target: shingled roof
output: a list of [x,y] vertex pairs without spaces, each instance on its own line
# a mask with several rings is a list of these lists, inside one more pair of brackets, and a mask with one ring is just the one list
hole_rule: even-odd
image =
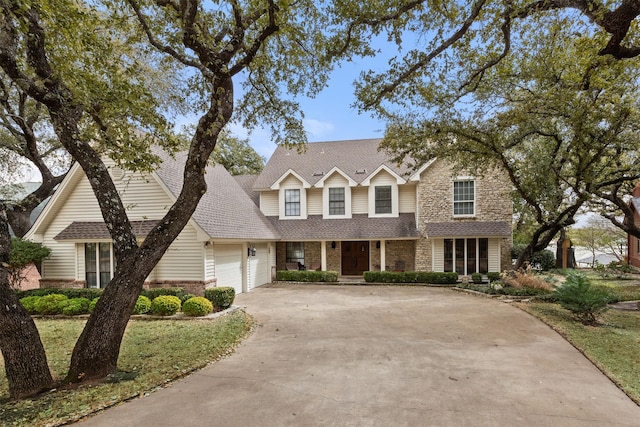
[[[94,239],[96,240],[111,239],[109,232],[105,223],[103,222],[80,222],[74,221],[57,235],[54,238],[54,240],[81,240]],[[158,222],[158,220],[147,220],[145,221],[131,221],[131,225],[134,231],[134,235],[138,238],[144,238]]]
[[415,239],[419,238],[420,234],[416,226],[414,213],[402,214],[397,217],[371,218],[364,214],[356,214],[350,219],[323,219],[321,215],[310,215],[307,219],[293,220],[280,220],[276,217],[269,217],[269,219],[279,232],[284,240],[340,240],[363,239],[391,239],[396,238]]
[[[257,206],[228,171],[221,165],[207,167],[205,177],[208,188],[192,217],[197,224],[212,238],[229,239],[277,240],[281,237],[273,226],[260,211]],[[183,172],[187,152],[178,153],[174,158],[163,152],[157,154],[162,158],[163,163],[156,173],[176,199],[179,194],[183,180]]]
[[511,236],[511,228],[509,222],[497,221],[488,222],[472,221],[467,221],[463,222],[434,222],[425,224],[425,233],[427,238],[440,237],[464,237],[468,236],[485,237],[500,237]]
[[298,153],[296,149],[290,149],[279,145],[254,183],[254,190],[267,190],[290,169],[295,172],[308,183],[313,186],[334,168],[338,168],[346,175],[359,184],[365,180],[377,169],[383,164],[399,176],[408,176],[412,171],[406,164],[398,165],[390,161],[389,156],[383,151],[377,151],[382,139],[366,139],[362,140],[356,140],[321,142],[315,142],[307,144],[304,152]]

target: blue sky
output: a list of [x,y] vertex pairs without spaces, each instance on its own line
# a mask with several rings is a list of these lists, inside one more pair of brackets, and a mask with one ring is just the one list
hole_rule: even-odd
[[[379,67],[386,60],[367,58],[343,64],[332,73],[327,87],[313,99],[307,98],[297,98],[305,115],[304,124],[309,142],[374,138],[382,137],[386,125],[368,113],[359,114],[352,106],[355,101],[353,82],[358,78],[361,71]],[[277,146],[271,140],[270,134],[267,130],[257,129],[248,136],[246,130],[237,125],[233,125],[229,129],[236,135],[242,137],[249,137],[250,144],[257,152],[268,160]]]

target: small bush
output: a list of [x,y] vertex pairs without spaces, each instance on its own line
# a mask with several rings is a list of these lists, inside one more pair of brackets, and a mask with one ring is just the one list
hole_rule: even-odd
[[90,303],[89,299],[85,298],[73,298],[65,301],[61,303],[62,308],[61,310],[62,314],[70,316],[85,314],[89,314],[89,307]]
[[153,299],[151,306],[151,311],[154,315],[167,316],[173,315],[177,313],[181,308],[181,304],[180,300],[177,296],[169,295],[162,295]]
[[556,290],[557,299],[559,304],[564,308],[572,312],[576,318],[585,324],[597,324],[597,315],[607,308],[607,304],[611,302],[612,298],[611,294],[604,288],[591,286],[591,283],[585,275],[580,273],[573,273],[568,275],[564,284]]
[[151,309],[151,300],[147,297],[143,295],[139,295],[133,310],[132,314],[137,315],[145,314],[149,312]]
[[182,310],[185,315],[194,317],[199,316],[204,316],[208,314],[213,312],[213,307],[212,303],[207,298],[195,296],[185,301],[182,307]]
[[214,309],[218,311],[224,310],[230,307],[233,302],[235,298],[235,289],[231,287],[217,287],[213,288],[205,289],[205,298],[209,300],[212,304]]
[[488,280],[492,282],[495,281],[500,280],[501,274],[500,272],[488,272],[487,275]]
[[181,299],[181,303],[183,304],[189,299],[197,296],[199,295],[190,294],[186,293],[179,297]]
[[89,309],[89,313],[92,313],[94,310],[97,303],[99,299],[99,297],[95,298],[90,301]]
[[483,282],[483,278],[481,273],[472,273],[471,276],[472,280],[474,284],[482,284]]
[[606,265],[601,264],[596,261],[594,266],[594,270],[604,279],[610,278],[623,279],[629,279],[629,274],[633,272],[633,268],[629,264],[613,261]]
[[332,271],[299,270],[280,270],[276,272],[276,280],[281,281],[313,282],[338,282],[338,272]]
[[37,314],[36,306],[36,302],[42,297],[39,296],[28,296],[20,299],[21,304],[29,314]]
[[35,308],[37,313],[43,315],[51,315],[60,314],[62,311],[63,305],[62,303],[68,300],[67,296],[60,294],[50,294],[40,297],[35,303]]
[[154,288],[143,290],[140,294],[147,297],[152,301],[159,296],[163,296],[167,295],[174,296],[181,298],[185,293],[184,289],[180,287],[171,287],[167,288]]

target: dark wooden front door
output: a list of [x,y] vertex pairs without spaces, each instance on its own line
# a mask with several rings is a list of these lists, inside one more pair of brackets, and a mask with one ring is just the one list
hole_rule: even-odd
[[343,241],[341,244],[341,253],[342,275],[362,275],[364,271],[369,271],[369,241]]

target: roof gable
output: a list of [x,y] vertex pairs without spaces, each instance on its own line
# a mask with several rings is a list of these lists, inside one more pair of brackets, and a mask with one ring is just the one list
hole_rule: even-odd
[[384,165],[397,176],[407,176],[412,172],[407,164],[398,165],[391,161],[386,152],[377,150],[382,139],[366,139],[362,140],[356,140],[308,143],[304,146],[302,152],[282,146],[278,146],[254,184],[254,190],[268,190],[289,170],[293,171],[313,187],[326,176],[329,171],[339,170],[357,184],[361,184],[373,171]]
[[357,186],[357,182],[348,176],[347,174],[336,167],[334,167],[319,180],[315,185],[316,188],[323,188],[325,182],[335,174],[340,175],[348,181],[348,185],[351,187]]

